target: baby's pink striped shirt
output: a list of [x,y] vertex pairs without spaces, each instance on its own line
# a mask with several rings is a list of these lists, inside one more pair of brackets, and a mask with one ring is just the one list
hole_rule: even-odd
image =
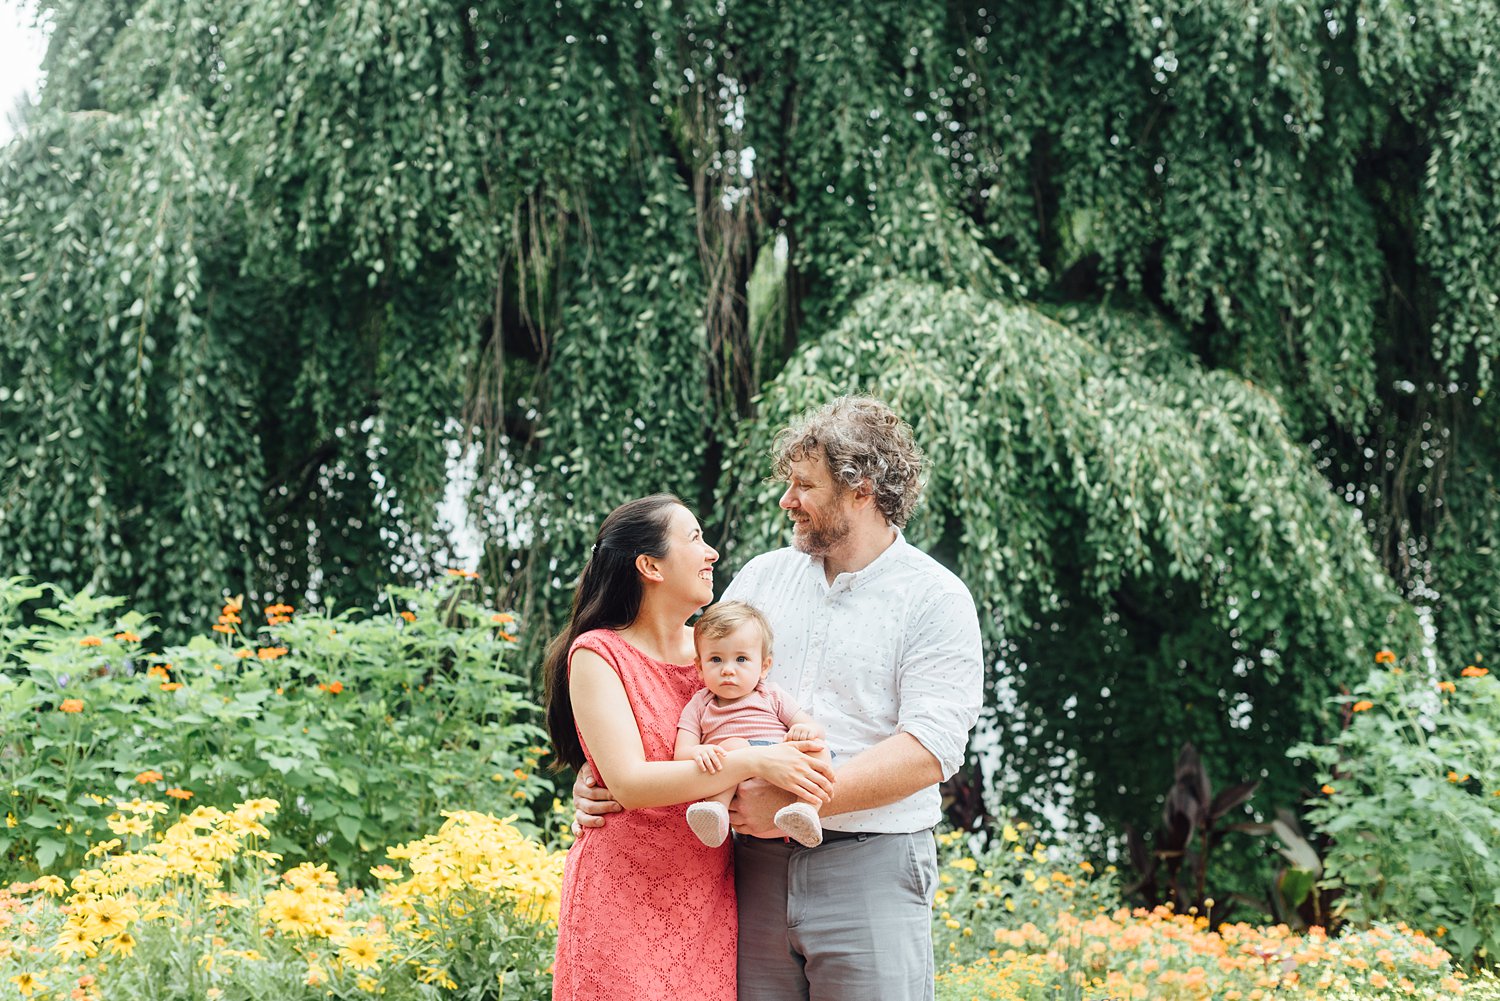
[[714,693],[706,687],[697,692],[685,706],[679,722],[679,729],[688,731],[702,744],[715,744],[732,737],[781,741],[800,710],[787,691],[772,683],[763,680],[753,691],[737,701],[724,706],[716,705]]

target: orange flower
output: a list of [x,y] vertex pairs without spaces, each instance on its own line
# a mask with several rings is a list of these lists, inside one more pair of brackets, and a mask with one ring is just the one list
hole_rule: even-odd
[[507,642],[513,642],[517,639],[516,635],[502,631],[499,634],[499,638]]
[[241,610],[243,603],[243,595],[238,595],[227,600],[222,609],[222,614],[227,615],[237,614]]
[[1375,663],[1386,664],[1394,664],[1396,661],[1396,656],[1392,651],[1386,650],[1381,650],[1376,653],[1375,658]]
[[212,626],[213,631],[216,631],[225,634],[233,634],[235,631],[232,626],[221,623],[218,623]]
[[102,645],[102,639],[95,636],[87,636],[79,640],[80,646],[93,647],[97,647]]
[[84,708],[84,700],[73,698],[63,700],[57,710],[66,713],[77,713],[82,712]]
[[508,613],[498,613],[491,616],[491,621],[500,624],[508,624],[515,621],[514,616]]
[[1437,688],[1441,691],[1452,693],[1456,691],[1456,684],[1450,681],[1445,681],[1437,682]]
[[1362,700],[1355,703],[1352,707],[1353,712],[1362,712],[1373,708],[1374,704],[1372,701]]
[[284,647],[266,647],[257,649],[256,655],[259,659],[268,661],[276,659],[288,653],[288,649]]
[[140,773],[135,777],[134,781],[139,784],[150,784],[162,780],[163,776],[159,771],[153,770],[147,770]]
[[242,649],[234,652],[233,656],[237,659],[245,659],[254,656],[254,653],[248,649]]
[[194,794],[190,791],[179,788],[170,788],[164,791],[164,795],[185,801],[192,798]]
[[287,615],[270,615],[267,620],[269,625],[278,625],[287,623],[291,621],[291,617]]
[[169,674],[166,668],[161,665],[152,665],[147,670],[147,677],[157,677],[165,680],[169,680]]
[[130,631],[126,630],[115,634],[114,639],[121,642],[139,642],[140,636]]
[[1321,792],[1326,795],[1333,795],[1336,790],[1332,785],[1328,784],[1321,785]]
[[289,616],[295,611],[292,606],[282,603],[278,603],[267,607],[264,613],[269,616]]
[[416,614],[408,610],[399,613],[400,617],[410,623],[416,621]]
[[159,686],[162,691],[170,692],[183,688],[183,684],[179,682],[164,682]]
[[1460,784],[1468,781],[1471,777],[1468,773],[1461,776],[1455,771],[1449,770],[1447,777],[1449,783]]
[[1472,665],[1464,668],[1461,674],[1464,677],[1472,677],[1476,678],[1485,676],[1489,673],[1487,669],[1482,668]]
[[221,623],[238,624],[243,620],[236,614],[221,614],[218,621]]
[[337,680],[331,683],[320,683],[318,686],[319,689],[336,695],[342,692],[343,688],[342,682]]
[[479,575],[477,572],[455,568],[449,568],[445,571],[448,576],[458,577],[468,579],[478,579]]

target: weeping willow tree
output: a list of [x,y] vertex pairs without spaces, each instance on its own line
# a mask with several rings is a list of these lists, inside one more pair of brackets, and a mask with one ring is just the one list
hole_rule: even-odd
[[913,422],[935,463],[931,492],[910,534],[962,573],[979,600],[994,668],[991,710],[1011,791],[1040,806],[1063,775],[1076,813],[1141,821],[1167,777],[1176,743],[1193,739],[1218,780],[1264,777],[1263,808],[1295,801],[1305,780],[1282,751],[1335,725],[1322,701],[1383,646],[1465,659],[1492,647],[1500,619],[1498,433],[1491,403],[1500,262],[1491,230],[1500,213],[1500,4],[1484,3],[870,3],[443,4],[421,0],[74,0],[41,5],[52,34],[39,112],[0,154],[0,560],[10,571],[128,594],[181,629],[229,592],[346,604],[439,571],[452,543],[438,508],[456,462],[472,473],[468,512],[484,538],[483,578],[542,638],[554,627],[601,514],[630,495],[672,489],[697,507],[737,564],[783,538],[763,450],[778,424],[798,408],[856,388],[885,395]]

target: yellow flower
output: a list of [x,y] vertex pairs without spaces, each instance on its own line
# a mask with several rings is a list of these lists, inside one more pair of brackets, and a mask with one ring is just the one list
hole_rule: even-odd
[[128,956],[133,955],[137,942],[128,932],[123,932],[107,943],[106,947],[112,952],[121,956]]
[[130,922],[138,917],[137,910],[111,897],[105,897],[94,901],[77,904],[73,917],[81,921],[83,929],[91,940],[97,941],[124,932]]
[[350,938],[344,942],[337,958],[354,969],[363,971],[378,968],[381,949],[375,940],[367,936],[362,935]]
[[1002,837],[1007,842],[1019,842],[1020,836],[1016,828],[1007,822],[1002,829]]
[[53,947],[53,951],[64,957],[69,959],[78,954],[91,958],[97,954],[97,950],[90,935],[80,926],[70,924],[64,928]]
[[33,887],[55,897],[60,896],[66,892],[67,884],[59,877],[51,874],[41,876],[32,882]]
[[17,985],[23,997],[29,998],[32,994],[41,988],[41,984],[33,973],[23,971],[19,974],[10,977],[7,981]]

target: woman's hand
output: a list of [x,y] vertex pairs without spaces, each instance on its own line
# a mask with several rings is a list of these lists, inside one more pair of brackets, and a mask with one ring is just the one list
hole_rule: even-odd
[[756,746],[732,753],[753,755],[753,768],[756,775],[808,802],[826,802],[832,798],[834,774],[831,764],[812,756],[826,747],[821,740],[791,741],[765,746]]

